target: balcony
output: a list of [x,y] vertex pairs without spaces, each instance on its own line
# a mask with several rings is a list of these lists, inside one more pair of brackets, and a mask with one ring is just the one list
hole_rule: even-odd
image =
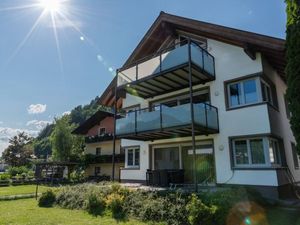
[[215,66],[214,57],[196,43],[192,41],[185,41],[162,50],[155,54],[145,58],[128,67],[122,69],[118,71],[118,91],[123,97],[126,92],[143,98],[147,98],[171,92],[180,89],[189,87],[189,63],[191,63],[192,75],[192,85],[201,84],[211,81],[215,79]]
[[[148,109],[143,109],[128,113],[126,117],[116,120],[116,134],[118,138],[122,138],[147,141],[146,140],[165,139],[175,137],[192,136],[192,128],[191,126],[192,122],[190,110],[190,103],[174,107],[169,107],[161,104],[155,111],[151,111]],[[218,109],[215,107],[205,103],[194,103],[194,121],[195,135],[212,134],[219,132],[218,117]]]
[[[86,155],[85,156],[85,162],[87,165],[91,164],[108,163],[112,163],[112,155],[96,155],[88,154]],[[124,163],[125,161],[125,154],[115,154],[115,163]]]
[[107,134],[93,136],[89,136],[85,137],[85,143],[89,144],[94,143],[102,142],[107,141],[113,140],[113,134],[105,133]]

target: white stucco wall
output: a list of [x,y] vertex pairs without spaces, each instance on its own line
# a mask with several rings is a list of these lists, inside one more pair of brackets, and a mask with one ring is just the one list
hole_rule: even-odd
[[146,172],[149,167],[149,152],[148,143],[140,141],[136,141],[124,139],[122,139],[121,143],[122,147],[140,146],[140,164],[139,168],[126,168],[122,170],[121,171],[121,179],[124,180],[135,180],[139,181],[142,180],[146,180]]

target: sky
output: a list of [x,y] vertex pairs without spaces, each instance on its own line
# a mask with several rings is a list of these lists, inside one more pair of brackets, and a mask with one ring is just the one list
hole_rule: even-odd
[[[73,108],[79,105],[88,103],[94,98],[102,93],[115,75],[114,71],[122,65],[154,21],[161,11],[194,19],[281,38],[285,38],[285,26],[286,18],[284,1],[264,0],[142,0],[60,0],[59,7],[56,0],[0,0],[0,144],[0,154],[8,144],[8,139],[19,132],[24,131],[34,136],[48,123],[52,122],[54,118],[69,112]],[[53,4],[51,9],[47,3]]]

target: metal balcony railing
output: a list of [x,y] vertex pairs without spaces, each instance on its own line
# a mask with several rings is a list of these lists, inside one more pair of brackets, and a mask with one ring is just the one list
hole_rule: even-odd
[[[138,61],[133,64],[119,70],[118,71],[118,87],[135,82],[140,80],[144,80],[153,76],[159,76],[159,75],[188,65],[190,60],[194,67],[204,75],[197,78],[205,80],[210,80],[214,79],[215,75],[215,64],[214,57],[205,49],[200,46],[197,42],[191,41],[182,41],[184,42],[177,43],[152,55],[146,57]],[[191,48],[190,51],[191,54],[189,58],[189,48]]]
[[[130,134],[131,135],[135,135],[139,133],[156,132],[172,128],[182,128],[190,126],[192,122],[190,108],[190,103],[174,107],[170,107],[163,105],[161,105],[152,110],[148,108],[134,111],[127,114],[125,118],[117,119],[116,122],[116,134],[121,136]],[[204,131],[212,132],[216,133],[219,129],[218,120],[218,109],[210,104],[204,103],[194,103],[194,120],[195,126],[200,128]]]

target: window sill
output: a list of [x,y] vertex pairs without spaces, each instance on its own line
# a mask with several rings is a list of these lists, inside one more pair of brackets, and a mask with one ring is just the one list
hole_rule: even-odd
[[140,169],[139,165],[138,167],[129,167],[123,168],[120,170],[140,170]]
[[265,166],[267,167],[260,166],[262,167],[252,167],[248,166],[250,167],[233,167],[232,170],[273,170],[284,169],[284,167],[273,167],[267,166],[269,167]]
[[226,107],[226,111],[229,111],[239,109],[250,107],[257,106],[261,105],[268,104],[267,102],[259,102],[257,103],[256,103],[244,105],[233,107],[226,106],[228,107]]

